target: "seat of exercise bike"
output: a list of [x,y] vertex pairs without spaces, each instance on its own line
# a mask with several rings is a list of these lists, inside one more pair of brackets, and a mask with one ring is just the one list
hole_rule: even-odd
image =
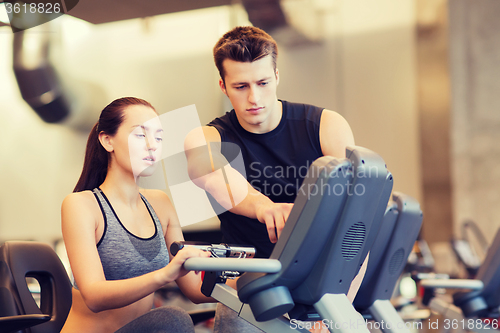
[[26,315],[21,315],[4,317],[0,317],[0,333],[9,332],[16,332],[34,326],[44,323],[50,320],[51,316],[47,314],[30,314]]
[[[291,212],[280,237],[270,257],[281,261],[282,269],[277,273],[272,274],[258,273],[245,273],[237,281],[238,296],[242,302],[249,304],[256,319],[262,321],[273,319],[289,311],[297,304],[313,305],[325,294],[346,294],[354,277],[357,273],[378,231],[392,188],[392,178],[380,156],[367,149],[359,147],[349,147],[347,153],[348,159],[340,159],[324,156],[315,161],[311,166],[298,194]],[[357,188],[362,188],[364,193],[353,193]],[[316,192],[310,191],[316,187]]]

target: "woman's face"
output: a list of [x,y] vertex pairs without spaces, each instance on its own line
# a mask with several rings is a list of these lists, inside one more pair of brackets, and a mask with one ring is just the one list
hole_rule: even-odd
[[135,105],[127,107],[124,111],[124,120],[120,126],[113,140],[113,146],[116,160],[118,164],[132,172],[135,179],[140,176],[148,176],[153,173],[156,165],[160,160],[162,149],[162,143],[163,131],[160,120],[156,112],[152,109],[143,105]]

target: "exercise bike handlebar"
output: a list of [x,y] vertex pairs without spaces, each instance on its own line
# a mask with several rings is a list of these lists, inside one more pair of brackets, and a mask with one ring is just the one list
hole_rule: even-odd
[[250,272],[273,273],[278,273],[281,269],[281,264],[279,260],[273,259],[249,259],[227,258],[189,258],[184,263],[184,269],[196,271],[231,271]]
[[425,279],[420,281],[420,285],[425,288],[434,288],[455,289],[482,290],[484,286],[482,280],[460,279]]

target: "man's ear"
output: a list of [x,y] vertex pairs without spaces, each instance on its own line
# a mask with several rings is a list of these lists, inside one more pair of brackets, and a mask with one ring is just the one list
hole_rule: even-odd
[[219,80],[219,85],[222,92],[227,96],[228,96],[227,93],[227,92],[224,81],[221,77]]
[[114,150],[112,143],[111,135],[110,137],[109,135],[102,132],[100,132],[98,137],[101,144],[107,152],[113,152]]
[[280,84],[279,83],[279,71],[277,67],[275,71],[276,79],[276,85]]

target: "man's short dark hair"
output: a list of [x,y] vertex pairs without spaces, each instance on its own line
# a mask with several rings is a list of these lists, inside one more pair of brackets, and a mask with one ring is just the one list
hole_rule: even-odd
[[274,68],[276,72],[276,67],[278,51],[277,45],[275,41],[271,36],[261,29],[250,26],[244,27],[237,27],[231,30],[222,36],[216,44],[213,50],[215,64],[221,77],[224,81],[224,74],[223,61],[226,59],[242,62],[253,62],[271,54]]

